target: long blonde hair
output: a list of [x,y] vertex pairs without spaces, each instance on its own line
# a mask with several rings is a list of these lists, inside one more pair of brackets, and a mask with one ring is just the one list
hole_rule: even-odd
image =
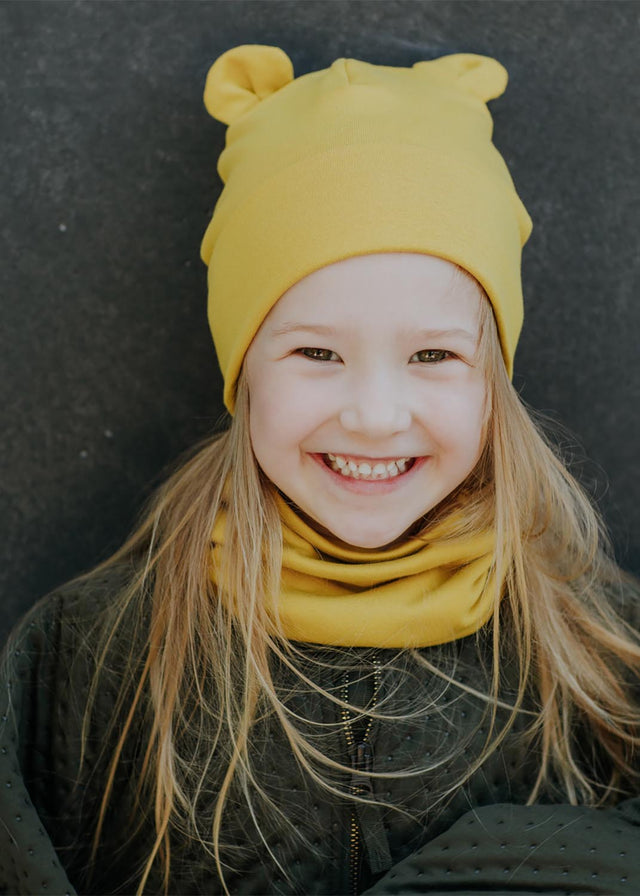
[[[249,437],[249,396],[244,376],[239,377],[236,412],[229,429],[205,442],[159,489],[141,523],[121,549],[100,568],[136,559],[135,573],[109,609],[85,719],[86,734],[104,665],[118,626],[139,606],[151,605],[146,648],[133,693],[123,687],[119,702],[125,716],[111,760],[93,847],[96,852],[122,752],[143,708],[150,711],[150,728],[142,761],[139,793],[152,801],[156,836],[138,890],[141,894],[155,864],[160,863],[166,889],[170,878],[172,828],[197,830],[195,805],[213,757],[226,768],[208,839],[198,835],[201,844],[215,859],[223,888],[224,876],[220,853],[222,819],[232,783],[239,787],[251,812],[252,796],[260,788],[248,752],[258,707],[276,717],[300,766],[320,785],[337,794],[330,771],[345,768],[327,757],[306,737],[279,697],[271,673],[273,656],[296,671],[295,646],[283,640],[267,614],[265,596],[278,592],[283,540],[272,485],[257,468]],[[637,774],[630,763],[640,724],[638,707],[623,680],[640,667],[638,639],[616,612],[615,603],[632,580],[616,565],[604,524],[585,491],[565,467],[559,449],[545,433],[546,420],[524,405],[506,374],[490,303],[481,295],[479,359],[487,374],[486,440],[482,456],[470,477],[425,517],[421,531],[427,533],[432,522],[464,508],[457,536],[493,525],[496,533],[496,561],[503,590],[496,594],[492,628],[492,685],[484,697],[492,720],[484,748],[455,787],[459,787],[495,750],[519,713],[526,693],[533,692],[538,710],[530,716],[528,734],[540,747],[539,773],[529,798],[532,802],[551,778],[559,782],[568,802],[594,804],[612,802],[628,789]],[[211,530],[223,501],[228,511],[221,587],[233,597],[233,615],[212,588],[210,573]],[[610,762],[603,780],[594,780],[578,758],[572,728],[578,718],[589,727]],[[519,672],[518,690],[505,725],[496,726],[506,627]],[[445,674],[414,650],[414,659],[435,674]],[[340,700],[307,680],[308,685],[338,704]],[[196,743],[190,755],[182,755],[180,743]],[[194,772],[194,756],[201,757]]]

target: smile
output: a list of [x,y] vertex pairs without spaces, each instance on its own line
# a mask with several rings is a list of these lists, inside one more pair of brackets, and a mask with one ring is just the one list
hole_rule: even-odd
[[404,457],[387,460],[372,459],[368,460],[362,460],[342,455],[329,453],[322,456],[323,461],[330,469],[346,478],[357,480],[372,481],[378,481],[391,479],[408,471],[413,465],[416,458]]

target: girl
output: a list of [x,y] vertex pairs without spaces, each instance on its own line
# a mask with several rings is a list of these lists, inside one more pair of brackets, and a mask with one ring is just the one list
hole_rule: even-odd
[[510,385],[521,320],[520,254],[532,224],[494,145],[486,102],[503,93],[507,73],[493,58],[452,55],[401,70],[347,59],[295,80],[288,56],[274,47],[242,46],[225,53],[209,71],[206,107],[230,128],[219,168],[225,187],[201,247],[209,270],[210,320],[232,425],[199,448],[159,491],[136,532],[109,562],[43,600],[17,629],[5,654],[0,756],[2,807],[0,881],[5,893],[433,893],[503,892],[633,893],[640,889],[638,775],[638,587],[615,565],[602,522]]

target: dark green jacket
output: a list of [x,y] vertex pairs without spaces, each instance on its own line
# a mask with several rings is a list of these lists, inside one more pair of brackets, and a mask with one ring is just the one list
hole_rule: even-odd
[[[283,818],[266,813],[260,800],[254,806],[269,843],[263,844],[242,798],[233,794],[225,817],[223,854],[231,894],[346,894],[356,890],[370,894],[586,893],[593,894],[640,894],[640,800],[628,795],[613,809],[569,807],[548,791],[535,806],[524,805],[536,773],[538,756],[518,741],[518,724],[500,747],[453,797],[443,801],[442,795],[484,743],[483,702],[417,667],[408,655],[385,651],[305,649],[307,673],[339,697],[347,686],[350,700],[365,705],[376,683],[372,671],[381,663],[378,698],[386,702],[384,711],[420,709],[410,721],[346,725],[334,703],[309,696],[285,669],[275,669],[275,678],[289,706],[310,723],[322,723],[322,750],[348,765],[355,755],[354,741],[365,740],[356,760],[389,777],[370,780],[374,797],[407,810],[356,806],[347,799],[328,795],[302,775],[279,728],[268,718],[261,720],[255,733],[253,758],[262,786],[285,811]],[[45,599],[20,625],[10,643],[2,686],[0,718],[0,894],[134,893],[153,829],[142,806],[135,806],[132,795],[138,776],[146,720],[140,718],[138,744],[134,737],[125,750],[95,865],[90,865],[90,844],[102,792],[107,759],[114,745],[106,735],[126,666],[119,658],[131,645],[114,645],[89,734],[85,766],[77,783],[82,717],[93,665],[91,626],[118,586],[112,573],[89,586],[68,586]],[[223,892],[211,857],[187,838],[173,851],[171,894],[212,894]],[[481,638],[470,637],[443,648],[424,649],[423,654],[478,690],[486,687],[488,647]],[[198,808],[205,829],[219,781],[212,771]],[[435,768],[417,777],[402,776],[402,770],[431,763]],[[598,765],[586,735],[579,732],[585,755]],[[160,878],[152,875],[146,893],[162,892]],[[624,612],[637,626],[638,607],[628,606]],[[336,781],[347,792],[352,780]],[[344,669],[335,672],[337,656]]]

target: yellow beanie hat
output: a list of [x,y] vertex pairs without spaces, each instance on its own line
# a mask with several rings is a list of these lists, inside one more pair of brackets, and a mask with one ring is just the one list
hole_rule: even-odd
[[209,267],[209,321],[223,377],[225,406],[233,413],[236,383],[247,348],[267,314],[286,289],[313,271],[347,257],[382,252],[415,252],[439,256],[463,267],[481,283],[492,302],[507,371],[512,376],[513,358],[523,319],[520,267],[521,250],[531,231],[531,220],[516,192],[504,160],[491,142],[493,123],[485,102],[501,95],[507,84],[507,70],[493,58],[470,54],[450,55],[404,68],[375,65],[352,59],[338,59],[327,69],[294,78],[292,62],[280,48],[248,44],[231,49],[218,58],[207,75],[204,100],[210,114],[229,126],[217,169],[225,185],[201,245],[202,258]]

